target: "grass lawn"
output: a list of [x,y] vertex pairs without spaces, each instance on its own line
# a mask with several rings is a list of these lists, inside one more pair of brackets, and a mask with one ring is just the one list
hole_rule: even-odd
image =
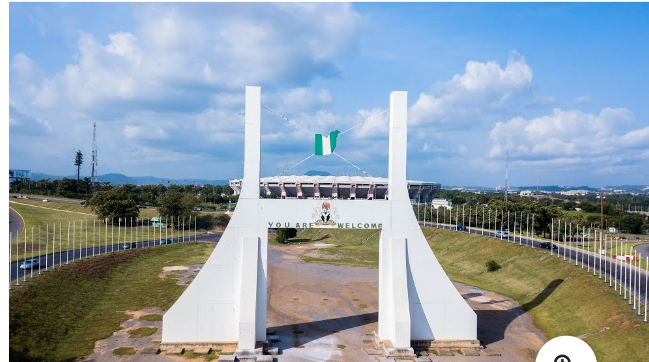
[[129,355],[133,355],[137,352],[136,351],[133,347],[122,347],[118,348],[113,351],[113,355],[120,356]]
[[[353,230],[331,229],[298,229],[298,237],[291,239],[291,244],[302,243],[325,242],[331,244],[336,244],[336,247],[318,249],[317,254],[302,255],[301,257],[304,261],[343,265],[370,267],[378,265],[378,251],[379,235],[378,230]],[[269,235],[269,242],[280,246],[275,240],[275,235]]]
[[162,321],[163,316],[158,314],[148,314],[150,315],[145,315],[138,318],[139,320],[146,321]]
[[141,338],[150,336],[157,332],[157,328],[153,327],[142,327],[140,328],[134,329],[129,331],[130,338]]
[[[12,199],[9,205],[23,217],[27,233],[21,233],[18,238],[18,254],[20,259],[24,259],[25,242],[27,242],[27,256],[38,255],[52,252],[52,241],[54,237],[56,252],[60,250],[77,249],[81,247],[92,247],[94,241],[96,246],[102,245],[121,244],[134,241],[159,240],[161,238],[182,238],[182,230],[177,230],[170,228],[155,228],[148,225],[148,220],[152,217],[158,216],[157,210],[147,209],[141,209],[140,221],[133,219],[133,227],[131,227],[131,220],[127,220],[127,227],[124,227],[124,221],[113,220],[114,223],[97,220],[95,215],[90,209],[78,204],[69,204],[18,199]],[[16,235],[15,230],[9,230],[14,233],[12,243],[12,260],[16,260]],[[190,231],[185,229],[185,239],[189,237]],[[32,255],[32,228],[34,249]],[[199,230],[197,234],[205,233]]]
[[[643,322],[619,295],[600,280],[561,258],[553,257],[546,250],[534,249],[482,236],[432,228],[422,228],[424,234],[436,256],[452,280],[496,292],[516,300],[548,338],[564,335],[581,336],[585,334],[601,331],[583,338],[595,351],[598,361],[645,361],[649,353],[649,324]],[[338,246],[319,250],[326,252],[319,255],[310,254],[302,259],[312,262],[369,266],[378,266],[378,236],[361,245],[368,231],[328,230],[320,233],[316,239],[323,235],[330,235],[324,241]],[[499,271],[488,273],[484,264],[492,258],[502,266]],[[338,233],[346,235],[339,238]]]
[[126,253],[109,254],[68,265],[57,271],[41,276],[26,286],[12,289],[9,296],[9,329],[10,361],[72,361],[79,357],[90,355],[93,351],[95,341],[106,338],[119,328],[120,324],[132,317],[122,311],[158,308],[166,310],[176,301],[186,287],[177,285],[174,279],[162,279],[157,276],[164,266],[196,264],[204,263],[214,248],[214,244],[198,243],[171,244],[164,248],[137,249]]

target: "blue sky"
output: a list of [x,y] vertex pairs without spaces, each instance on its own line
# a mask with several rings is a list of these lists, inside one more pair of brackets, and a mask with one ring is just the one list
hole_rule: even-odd
[[[53,174],[74,174],[74,153],[79,148],[85,157],[82,174],[90,174],[92,123],[96,121],[100,174],[115,172],[135,176],[223,179],[242,177],[243,164],[243,98],[245,85],[261,85],[263,103],[312,132],[307,134],[267,111],[262,112],[262,176],[273,176],[313,153],[313,134],[343,130],[388,108],[391,90],[408,90],[409,110],[408,178],[453,185],[503,185],[505,153],[509,149],[509,185],[535,185],[539,174],[541,184],[578,185],[649,184],[649,8],[649,4],[373,3],[190,4],[122,3],[10,3],[9,8],[9,167]],[[387,112],[339,138],[337,152],[374,176],[387,175]],[[313,168],[351,176],[359,171],[334,156],[313,157],[288,173],[300,174]]]

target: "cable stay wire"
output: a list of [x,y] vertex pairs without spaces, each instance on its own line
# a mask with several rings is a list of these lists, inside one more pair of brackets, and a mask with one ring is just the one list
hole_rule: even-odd
[[277,112],[269,107],[262,103],[262,106],[282,119],[288,122],[294,126],[305,132],[312,134],[314,134],[314,132],[308,130],[302,127],[296,123],[292,121],[286,117]]
[[311,154],[311,155],[300,161],[294,165],[286,169],[276,176],[274,177],[278,177],[280,176],[297,166],[304,162],[310,158],[314,156],[315,156],[315,154]]
[[[315,133],[309,130],[308,130],[287,118],[271,108],[262,103],[261,105],[269,111],[294,126],[305,132],[315,135]],[[341,135],[350,131],[362,125],[370,120],[383,114],[390,110],[387,108],[379,113],[366,118],[366,119],[342,132],[338,133]],[[361,168],[346,159],[337,153],[335,152],[331,152],[338,157],[352,166],[363,173],[367,177],[371,178],[374,177]],[[306,161],[316,155],[311,153],[311,155],[300,161],[294,165],[286,169],[276,176],[277,178]]]
[[336,152],[332,152],[332,154],[334,154],[352,166],[360,171],[364,174],[368,176],[367,177],[371,178],[374,177],[367,172],[354,164],[343,157],[337,153]]
[[341,135],[355,128],[360,126],[365,123],[371,119],[374,119],[372,118],[377,117],[390,110],[388,108],[379,113],[366,118],[366,119],[361,122],[342,132],[338,135]]

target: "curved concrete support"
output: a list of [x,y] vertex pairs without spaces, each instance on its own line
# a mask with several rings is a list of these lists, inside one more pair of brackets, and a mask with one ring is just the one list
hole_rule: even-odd
[[261,91],[259,87],[246,87],[245,146],[244,178],[240,197],[229,224],[209,259],[184,293],[163,317],[162,345],[188,345],[200,343],[214,345],[234,345],[243,350],[255,350],[259,341],[264,341],[266,337],[267,243],[267,228],[259,226],[259,171],[260,149],[260,97]]
[[[379,284],[379,320],[378,337],[382,340],[389,340],[395,348],[409,348],[412,341],[465,341],[470,345],[477,344],[477,316],[455,288],[437,260],[429,246],[413,213],[406,186],[407,132],[407,92],[393,92],[390,99],[389,180],[390,215],[381,233],[380,247]],[[406,281],[407,298],[395,299],[394,293],[403,293],[404,287],[401,272],[405,268],[407,276]],[[404,332],[402,319],[406,314],[403,303],[407,303],[409,326],[408,333]]]

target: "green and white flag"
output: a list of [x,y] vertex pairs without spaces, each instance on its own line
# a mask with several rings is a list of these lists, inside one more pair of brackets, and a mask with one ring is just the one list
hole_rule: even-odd
[[321,134],[315,134],[315,155],[329,155],[335,150],[336,146],[336,141],[337,137],[340,132],[337,130],[330,133],[328,137],[326,137]]

